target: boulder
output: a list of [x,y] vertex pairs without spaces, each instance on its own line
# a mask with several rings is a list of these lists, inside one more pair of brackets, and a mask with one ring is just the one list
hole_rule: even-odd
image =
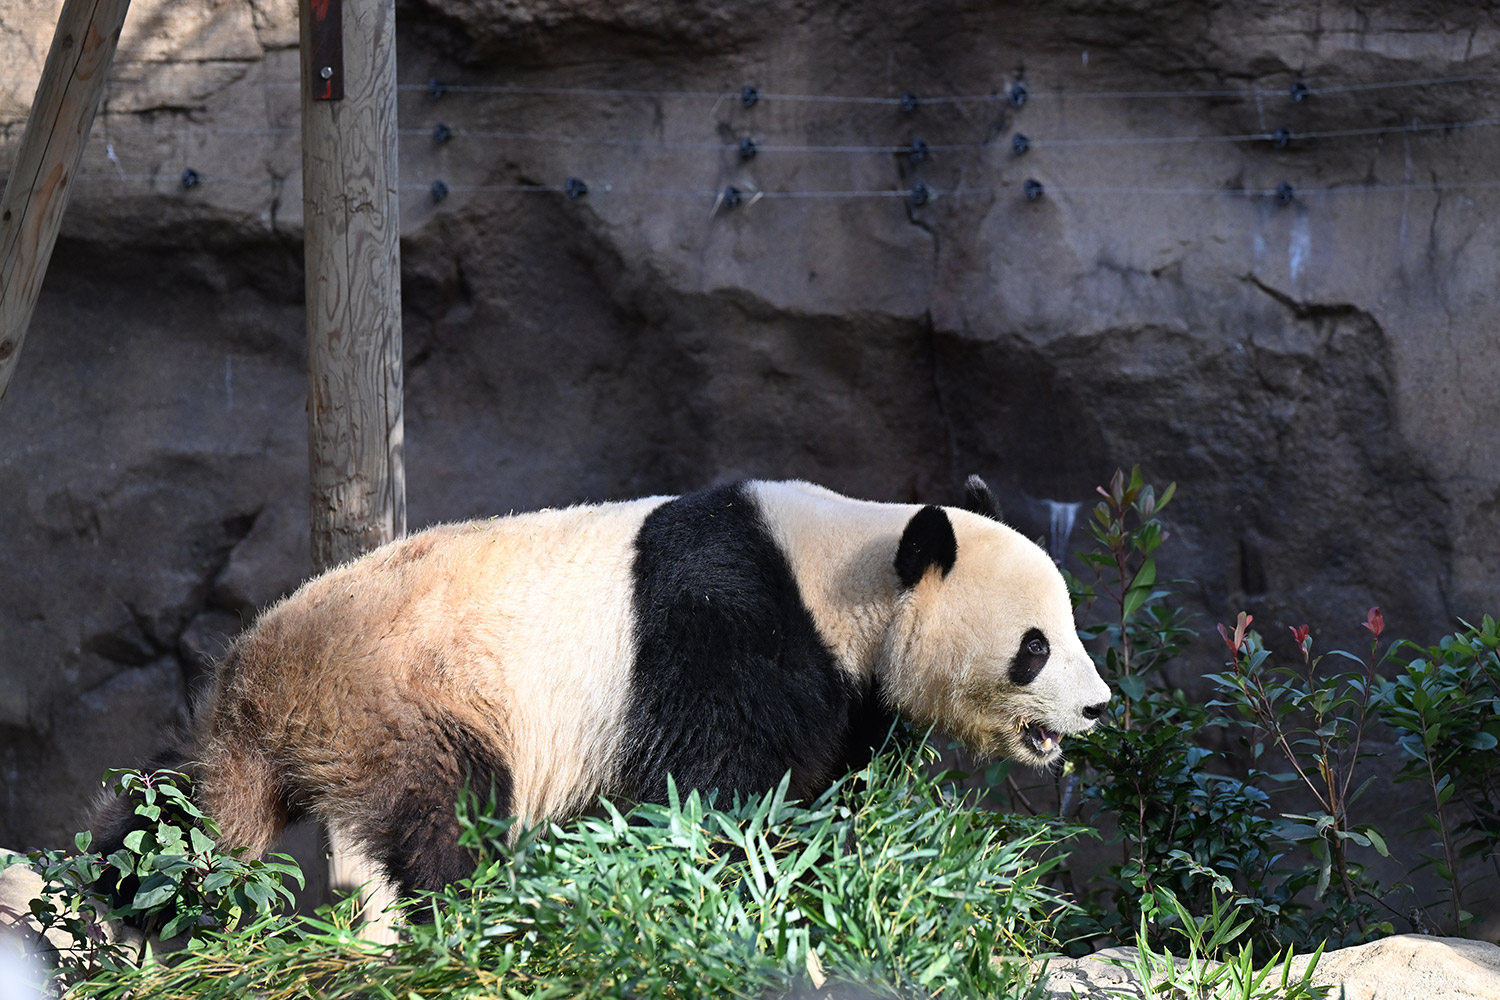
[[[1471,939],[1404,934],[1323,954],[1314,973],[1316,982],[1342,987],[1345,1000],[1383,1000],[1400,997],[1427,1000],[1495,1000],[1500,997],[1500,945]],[[1304,967],[1306,959],[1294,960]]]
[[[23,864],[12,864],[0,872],[0,928],[9,933],[12,939],[30,959],[72,948],[72,939],[61,929],[54,928],[43,932],[31,914],[30,902],[41,895],[45,884],[41,876]],[[0,857],[16,857],[16,852],[0,851]]]
[[[23,990],[7,991],[11,984],[4,979],[8,975],[40,980],[42,968],[56,964],[61,956],[70,955],[76,944],[67,932],[57,927],[44,930],[31,914],[30,902],[42,894],[45,884],[41,876],[23,864],[13,864],[0,872],[0,998],[28,996]],[[105,922],[100,929],[104,942],[130,949],[139,949],[145,940],[141,933],[116,920]],[[14,857],[17,853],[0,849],[0,857]]]
[[1096,998],[1119,998],[1125,1000],[1142,997],[1145,992],[1139,979],[1130,968],[1136,952],[1135,948],[1120,947],[1101,950],[1091,955],[1072,959],[1054,959],[1048,963],[1044,984],[1048,996],[1057,1000],[1092,1000]]
[[[1394,998],[1421,998],[1425,1000],[1495,1000],[1500,997],[1500,945],[1476,940],[1407,934],[1323,953],[1312,978],[1315,984],[1330,987],[1346,1000],[1390,1000]],[[1147,996],[1133,969],[1137,949],[1118,946],[1082,958],[1053,960],[1049,965],[1044,986],[1053,1000],[1099,1000]],[[1309,956],[1293,958],[1291,974],[1300,978],[1308,963]],[[1168,977],[1154,976],[1153,983],[1158,985]],[[1186,964],[1180,959],[1175,962],[1179,970]]]

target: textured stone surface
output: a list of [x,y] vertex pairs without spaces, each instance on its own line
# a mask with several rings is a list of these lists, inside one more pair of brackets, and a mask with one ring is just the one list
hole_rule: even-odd
[[[1315,984],[1328,986],[1347,1000],[1385,1000],[1389,998],[1421,998],[1425,1000],[1493,1000],[1500,995],[1500,946],[1488,942],[1407,934],[1398,935],[1363,945],[1331,951],[1321,956],[1313,977]],[[1136,955],[1134,948],[1112,948],[1078,959],[1057,960],[1049,964],[1046,987],[1050,997],[1088,1000],[1146,995],[1140,981],[1130,969]],[[1307,965],[1307,957],[1292,960],[1292,976],[1299,977]]]
[[[42,877],[23,865],[12,865],[0,872],[0,927],[19,936],[19,942],[26,951],[34,952],[40,948],[60,949],[70,946],[70,939],[63,931],[56,929],[44,933],[31,922],[29,901],[41,894],[44,884]],[[17,852],[0,851],[0,857],[14,856]]]
[[[1487,942],[1455,938],[1401,935],[1325,954],[1318,963],[1314,981],[1342,987],[1344,1000],[1379,1000],[1396,997],[1419,997],[1425,1000],[1493,1000],[1500,995],[1500,946]],[[1300,972],[1306,960],[1294,967]]]
[[[412,0],[401,7],[403,298],[406,310],[407,457],[410,524],[551,504],[678,490],[736,476],[803,477],[874,499],[949,500],[970,471],[985,472],[1027,530],[1046,531],[1045,499],[1082,502],[1120,464],[1181,483],[1163,572],[1192,579],[1203,631],[1247,607],[1271,636],[1310,621],[1321,647],[1359,642],[1355,622],[1379,602],[1394,633],[1432,640],[1459,617],[1494,611],[1500,581],[1500,353],[1493,349],[1496,190],[1445,186],[1492,178],[1496,129],[1438,130],[1309,140],[1063,146],[1060,141],[1300,132],[1470,120],[1494,115],[1493,79],[1283,97],[1299,78],[1319,89],[1500,71],[1495,11],[1475,5],[1133,2],[868,4]],[[135,680],[118,709],[79,706],[137,674],[176,700],[235,619],[290,588],[307,568],[295,4],[282,0],[182,5],[136,0],[101,119],[0,425],[0,843],[62,840],[104,763],[123,763],[180,711],[177,702],[134,716]],[[8,162],[50,36],[57,0],[17,0],[0,8],[0,166]],[[1001,100],[897,106],[790,101],[775,95],[1002,95],[1021,71],[1034,96],[1018,109]],[[920,179],[941,195],[921,208],[898,198],[764,199],[715,213],[713,191],[903,191]],[[778,152],[772,146],[903,146],[919,136],[939,149],[923,163],[896,152]],[[579,200],[508,189],[573,177],[591,186]],[[750,83],[769,95],[758,104],[657,92],[736,93]],[[1216,98],[1090,96],[1188,89],[1245,92]],[[429,78],[528,92],[424,92]],[[1219,666],[1210,642],[1183,660],[1183,673]],[[765,150],[748,162],[726,148],[748,134]],[[1302,193],[1288,206],[1260,193],[1285,180]],[[1009,152],[1017,130],[1035,142],[1024,158]],[[443,146],[428,138],[439,121],[457,133]],[[1040,200],[1021,196],[1028,176],[1046,184]],[[435,178],[452,190],[440,204],[426,193]],[[184,166],[206,179],[184,191]],[[183,681],[157,678],[175,660]]]
[[[0,995],[7,998],[37,995],[27,990],[28,981],[41,981],[44,967],[56,964],[60,957],[70,955],[74,946],[73,940],[65,930],[55,927],[44,931],[30,914],[30,901],[41,895],[45,884],[43,878],[24,864],[11,865],[0,872]],[[110,921],[102,926],[105,941],[131,949],[139,948],[143,939],[140,932],[126,926],[120,921]],[[0,848],[0,859],[17,853]]]

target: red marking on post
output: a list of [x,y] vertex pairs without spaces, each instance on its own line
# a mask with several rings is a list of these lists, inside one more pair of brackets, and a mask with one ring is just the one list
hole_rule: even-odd
[[342,36],[342,0],[308,0],[310,13],[309,30],[308,60],[305,70],[305,77],[309,82],[309,92],[313,100],[341,100],[344,95],[344,66]]

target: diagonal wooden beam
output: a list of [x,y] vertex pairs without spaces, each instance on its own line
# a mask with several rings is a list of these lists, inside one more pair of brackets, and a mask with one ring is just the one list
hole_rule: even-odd
[[0,200],[0,400],[8,388],[40,289],[116,48],[130,0],[65,0],[13,167]]

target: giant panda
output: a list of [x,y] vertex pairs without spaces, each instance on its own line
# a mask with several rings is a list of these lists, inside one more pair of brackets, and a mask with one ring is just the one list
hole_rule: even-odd
[[[466,784],[494,789],[502,807],[526,823],[577,815],[603,795],[626,800],[664,800],[669,773],[680,787],[756,793],[775,786],[788,771],[793,795],[813,797],[884,735],[891,711],[920,726],[937,725],[979,752],[1044,767],[1058,758],[1062,737],[1089,729],[1103,712],[1110,695],[1076,633],[1066,583],[1042,548],[1000,522],[989,488],[974,476],[963,508],[866,502],[803,482],[745,481],[678,496],[546,510],[431,528],[332,569],[265,611],[226,653],[189,733],[160,761],[191,773],[200,804],[218,821],[223,845],[265,852],[292,818],[309,814],[326,823],[337,840],[358,844],[405,896],[469,875],[473,862],[459,844],[454,802]],[[94,825],[106,850],[129,830],[130,804],[116,801]]]

